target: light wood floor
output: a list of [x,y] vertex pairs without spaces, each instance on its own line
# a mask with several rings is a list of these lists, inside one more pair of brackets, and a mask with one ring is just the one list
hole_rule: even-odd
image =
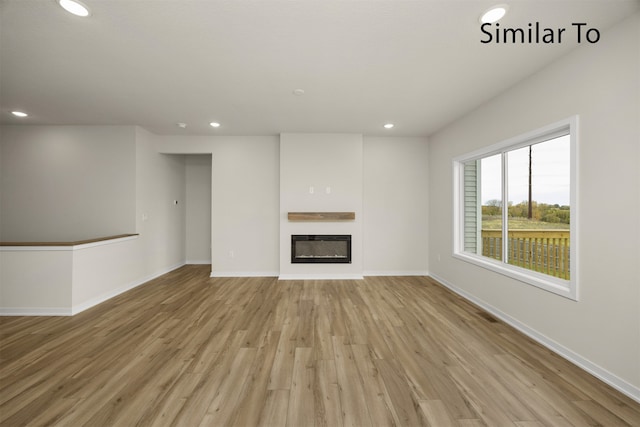
[[208,266],[186,266],[71,318],[6,317],[1,319],[0,426],[36,425],[93,426],[165,425],[198,426],[236,425],[307,426],[429,425],[434,426],[640,426],[640,406],[427,278],[368,278],[363,281],[278,281],[274,278],[208,278]]

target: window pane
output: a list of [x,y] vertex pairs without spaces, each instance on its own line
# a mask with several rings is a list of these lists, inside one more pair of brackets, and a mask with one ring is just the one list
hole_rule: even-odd
[[565,279],[569,279],[570,175],[570,152],[569,135],[507,152],[508,219],[508,240],[507,245],[508,263]]
[[480,198],[482,204],[481,211],[481,255],[495,259],[502,260],[502,208],[503,204],[502,197],[502,165],[501,154],[496,155],[484,158],[479,161],[480,173],[480,184],[479,186]]

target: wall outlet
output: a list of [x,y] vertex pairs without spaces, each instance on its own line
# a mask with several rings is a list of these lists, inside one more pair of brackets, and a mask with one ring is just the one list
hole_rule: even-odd
[[235,256],[234,250],[230,250],[229,252],[229,256],[230,258],[234,258]]

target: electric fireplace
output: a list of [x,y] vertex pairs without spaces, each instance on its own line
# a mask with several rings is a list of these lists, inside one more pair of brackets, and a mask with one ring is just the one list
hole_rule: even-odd
[[291,263],[351,263],[351,235],[291,235]]

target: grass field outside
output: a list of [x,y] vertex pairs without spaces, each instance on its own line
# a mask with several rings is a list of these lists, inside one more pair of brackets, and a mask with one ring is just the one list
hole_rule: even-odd
[[[562,230],[570,230],[570,224],[558,223],[553,223],[535,220],[530,220],[526,218],[514,217],[509,217],[509,229],[529,229]],[[502,228],[502,221],[501,216],[483,216],[482,221],[482,229],[488,229],[497,230]]]

